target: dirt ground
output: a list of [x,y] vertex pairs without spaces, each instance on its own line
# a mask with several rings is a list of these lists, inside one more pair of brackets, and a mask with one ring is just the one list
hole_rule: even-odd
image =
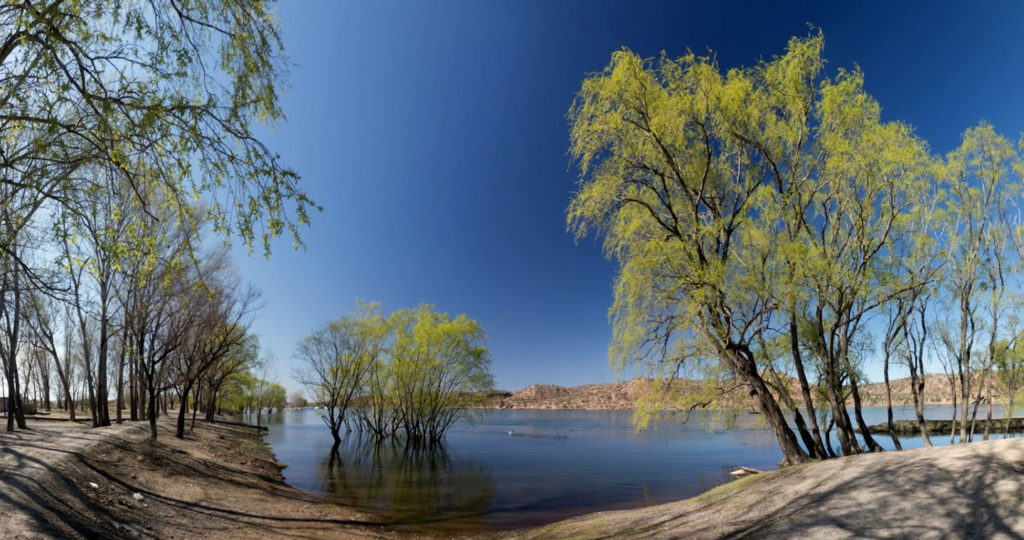
[[394,537],[395,533],[374,522],[373,517],[355,510],[319,501],[283,484],[279,466],[269,458],[270,453],[253,428],[198,422],[196,432],[183,441],[173,437],[171,418],[161,420],[158,443],[148,443],[148,424],[138,423],[94,429],[78,424],[29,420],[29,430],[12,433],[0,432],[0,538],[355,538]]
[[856,456],[797,466],[736,481],[691,499],[637,510],[595,513],[531,530],[514,532],[500,537],[520,539],[561,538],[802,538],[963,538],[1024,539],[1024,439],[1009,439],[946,447]]
[[[171,418],[161,420],[159,442],[148,443],[148,425],[139,423],[93,429],[79,423],[30,421],[30,430],[0,434],[0,538],[395,538],[409,533],[390,529],[371,514],[318,500],[285,485],[267,447],[252,427],[198,423],[196,432],[184,441],[173,438]],[[528,539],[567,538],[1007,538],[1024,538],[1024,439],[1009,439],[958,446],[858,456],[803,465],[741,479],[689,500],[636,510],[596,513],[533,529],[482,535],[491,538]]]

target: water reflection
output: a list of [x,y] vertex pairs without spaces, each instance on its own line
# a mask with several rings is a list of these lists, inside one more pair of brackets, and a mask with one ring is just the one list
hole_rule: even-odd
[[476,530],[483,528],[485,516],[491,507],[494,494],[494,484],[490,468],[472,460],[451,455],[443,446],[407,445],[399,441],[376,441],[353,433],[343,441],[337,452],[329,451],[319,462],[319,472],[325,483],[325,490],[342,504],[379,511],[395,524],[424,524],[457,521],[461,529]]
[[[297,410],[271,416],[267,438],[279,461],[289,466],[282,472],[290,485],[340,503],[378,513],[395,522],[436,533],[466,534],[539,525],[594,511],[633,508],[690,497],[732,480],[728,472],[743,466],[764,470],[774,469],[782,458],[776,439],[758,416],[740,415],[735,429],[725,430],[714,414],[693,414],[684,424],[681,417],[666,417],[650,430],[638,433],[632,424],[632,411],[484,410],[476,422],[459,421],[448,434],[444,449],[406,449],[401,443],[376,446],[352,433],[333,457],[329,451],[333,442],[317,410]],[[885,422],[886,409],[864,409],[868,424]],[[926,416],[943,419],[953,412],[950,408],[932,407]],[[920,447],[921,437],[900,438],[904,449]],[[912,407],[894,410],[896,419],[914,419]],[[934,444],[948,444],[948,434],[931,438]],[[883,445],[892,445],[888,437],[878,438]]]

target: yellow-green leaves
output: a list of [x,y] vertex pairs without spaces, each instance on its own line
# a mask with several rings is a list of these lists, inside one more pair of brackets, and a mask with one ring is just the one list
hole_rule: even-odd
[[[411,440],[438,442],[455,420],[466,415],[466,408],[483,402],[487,397],[482,393],[493,388],[489,354],[484,344],[486,337],[480,325],[463,314],[453,318],[424,303],[415,309],[402,309],[385,318],[379,313],[379,305],[360,303],[358,311],[343,317],[313,332],[299,344],[297,355],[308,367],[304,380],[320,403],[328,408],[327,422],[337,442],[342,423],[353,420],[357,427],[380,439],[396,435],[399,429]],[[355,399],[361,402],[358,410],[350,409]]]
[[[937,161],[906,124],[881,122],[881,107],[864,89],[864,77],[858,68],[825,75],[821,33],[790,40],[784,55],[723,73],[714,60],[689,54],[677,59],[643,59],[628,50],[615,51],[607,68],[585,79],[568,115],[572,124],[570,152],[580,167],[579,188],[567,210],[567,228],[578,236],[601,233],[606,253],[620,263],[610,315],[615,325],[609,360],[616,370],[636,361],[655,377],[673,377],[689,364],[699,366],[705,377],[717,377],[721,367],[753,377],[738,357],[782,335],[781,324],[796,316],[803,327],[814,320],[819,328],[805,332],[810,341],[797,344],[814,350],[837,373],[843,372],[857,325],[851,323],[898,294],[907,283],[893,277],[892,247],[926,244],[905,241],[924,220],[935,219]],[[791,349],[779,346],[757,360],[765,370]],[[926,279],[918,267],[914,279]],[[717,357],[723,364],[705,362]]]

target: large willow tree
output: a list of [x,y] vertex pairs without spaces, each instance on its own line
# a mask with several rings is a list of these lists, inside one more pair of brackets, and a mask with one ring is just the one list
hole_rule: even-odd
[[50,201],[74,209],[78,195],[104,179],[88,174],[88,168],[99,163],[120,172],[140,200],[156,186],[161,196],[183,208],[203,197],[217,229],[236,233],[250,246],[259,241],[268,250],[270,238],[306,222],[311,202],[297,186],[298,177],[256,135],[256,127],[283,119],[279,101],[287,72],[272,4],[264,1],[176,0],[46,0],[6,2],[0,9],[0,120],[5,137],[0,142],[0,181],[6,189],[3,202],[28,193],[30,201]]
[[[661,377],[672,378],[693,363],[744,384],[775,434],[788,463],[830,455],[816,421],[812,391],[823,388],[844,453],[860,452],[846,407],[848,395],[859,408],[854,339],[866,315],[908,287],[887,278],[886,248],[913,223],[914,203],[931,188],[935,167],[925,145],[905,125],[880,122],[880,106],[864,91],[860,71],[841,71],[829,78],[823,71],[821,34],[791,41],[784,56],[723,74],[713,59],[694,56],[646,60],[625,49],[614,53],[607,68],[586,78],[571,110],[571,153],[580,166],[580,188],[568,210],[568,226],[578,235],[601,234],[608,255],[620,261],[612,310],[614,337],[609,357],[615,367],[637,362]],[[801,394],[791,399],[788,379],[779,373],[794,373]],[[797,433],[787,423],[784,408],[793,409]],[[855,423],[865,426],[858,410]]]

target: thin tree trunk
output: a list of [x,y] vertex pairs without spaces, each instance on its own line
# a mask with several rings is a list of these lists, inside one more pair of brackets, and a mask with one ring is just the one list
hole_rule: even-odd
[[[96,426],[110,426],[107,372],[109,340],[108,299],[109,293],[107,279],[104,275],[101,279],[100,288],[100,331],[98,349],[96,390],[97,408]],[[103,269],[104,274],[110,271]]]
[[957,402],[957,394],[956,381],[955,377],[951,377],[952,407],[952,418],[950,434],[950,445],[954,444],[955,440],[955,435],[957,428],[957,419],[958,415]]
[[158,402],[158,397],[155,392],[149,392],[148,399],[148,418],[150,426],[150,441],[157,441],[157,420],[159,403]]
[[895,430],[892,404],[891,385],[889,375],[890,354],[889,349],[891,345],[891,340],[887,340],[885,349],[883,371],[887,402],[887,423],[890,436],[894,444],[895,450],[902,450],[902,446],[897,435]]
[[180,398],[180,404],[178,414],[176,432],[176,437],[180,439],[184,439],[186,416],[187,418],[188,400],[188,396],[191,390],[191,385],[184,388]]
[[990,433],[990,428],[992,424],[993,407],[992,398],[992,361],[990,357],[988,369],[987,385],[986,392],[987,411],[983,439],[988,441]]
[[125,382],[124,378],[125,372],[125,366],[128,350],[130,349],[128,325],[126,323],[122,332],[118,363],[118,373],[116,399],[116,422],[119,424],[123,423],[123,411],[125,403],[124,398],[124,388]]
[[923,376],[918,376],[915,369],[911,367],[911,381],[912,394],[914,401],[915,413],[918,423],[919,428],[924,445],[928,447],[932,446],[928,432],[924,416],[924,384]]
[[965,445],[968,441],[968,427],[966,421],[968,414],[970,395],[970,349],[967,339],[969,308],[969,291],[965,289],[961,294],[960,346],[958,360],[958,365],[961,382],[961,398],[960,443]]
[[821,437],[809,384],[804,368],[798,342],[799,337],[796,321],[796,309],[790,309],[790,334],[791,352],[798,378],[813,439],[813,446],[808,446],[811,454],[824,459],[827,455]]

